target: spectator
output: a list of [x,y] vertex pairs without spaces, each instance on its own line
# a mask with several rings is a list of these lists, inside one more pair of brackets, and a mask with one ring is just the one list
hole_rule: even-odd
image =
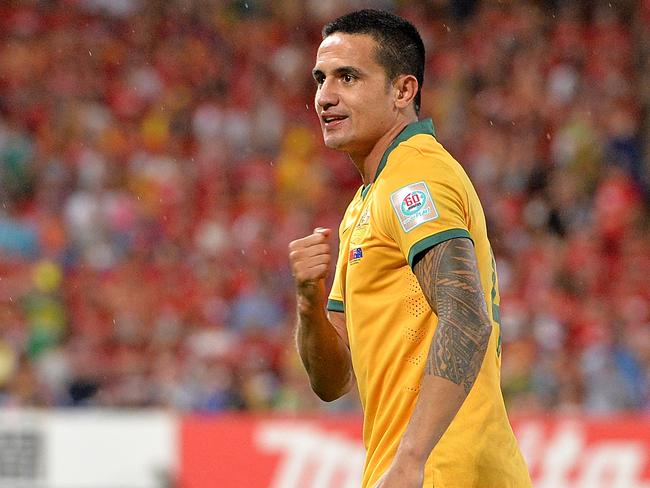
[[[340,156],[323,149],[312,108],[313,86],[309,72],[322,23],[358,2],[146,2],[89,0],[78,2],[22,2],[0,5],[0,283],[0,404],[27,406],[163,406],[183,411],[341,409],[357,408],[353,396],[327,407],[315,400],[298,368],[292,342],[294,305],[285,257],[286,243],[316,227],[336,222],[360,181]],[[485,207],[500,277],[503,329],[503,387],[512,411],[543,409],[601,411],[636,409],[650,411],[650,240],[648,236],[647,152],[642,131],[648,127],[649,2],[598,5],[527,2],[376,2],[372,5],[395,10],[413,20],[423,34],[428,54],[423,115],[433,116],[439,137],[471,174]]]

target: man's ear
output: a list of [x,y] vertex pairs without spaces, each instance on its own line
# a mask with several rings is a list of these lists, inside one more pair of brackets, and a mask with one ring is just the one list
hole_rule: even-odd
[[399,75],[393,84],[395,92],[395,104],[397,108],[404,109],[414,102],[414,100],[419,88],[418,82],[415,76],[411,75]]

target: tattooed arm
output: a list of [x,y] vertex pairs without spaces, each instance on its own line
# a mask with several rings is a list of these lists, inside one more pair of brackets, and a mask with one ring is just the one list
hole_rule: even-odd
[[491,325],[477,267],[473,244],[469,239],[461,238],[446,241],[431,249],[415,266],[414,271],[427,300],[438,317],[438,325],[428,355],[425,371],[425,375],[443,378],[463,388],[465,394],[468,394],[480,369],[491,333]]
[[457,238],[443,242],[428,250],[414,266],[414,272],[432,309],[438,316],[438,324],[429,351],[418,399],[393,463],[376,487],[421,487],[424,466],[431,452],[457,413],[476,379],[486,351],[491,332],[491,325],[481,285],[472,241],[465,238]]

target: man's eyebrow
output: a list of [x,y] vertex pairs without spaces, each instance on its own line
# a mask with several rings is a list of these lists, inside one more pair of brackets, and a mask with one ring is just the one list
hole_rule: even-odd
[[[343,66],[335,69],[333,73],[336,76],[341,76],[347,74],[352,75],[356,77],[361,77],[362,73],[359,69],[352,66]],[[312,69],[312,77],[316,78],[324,76],[324,72],[319,69]]]
[[337,76],[345,75],[346,74],[350,74],[356,77],[360,77],[361,76],[361,72],[359,69],[352,66],[344,66],[336,69],[334,72]]

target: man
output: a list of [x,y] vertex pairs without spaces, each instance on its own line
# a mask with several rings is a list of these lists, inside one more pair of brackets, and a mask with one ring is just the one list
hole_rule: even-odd
[[527,470],[508,421],[499,385],[500,353],[499,297],[495,269],[481,204],[465,172],[435,139],[431,120],[418,121],[424,66],[424,47],[418,32],[410,23],[389,13],[363,9],[337,19],[325,26],[313,73],[317,85],[315,104],[326,146],[347,152],[362,176],[363,184],[350,204],[339,227],[340,247],[332,291],[326,304],[324,282],[330,268],[330,230],[321,228],[289,245],[290,261],[297,288],[297,345],[313,389],[326,402],[345,394],[356,380],[364,412],[364,442],[367,452],[362,487],[518,488],[531,486]]

